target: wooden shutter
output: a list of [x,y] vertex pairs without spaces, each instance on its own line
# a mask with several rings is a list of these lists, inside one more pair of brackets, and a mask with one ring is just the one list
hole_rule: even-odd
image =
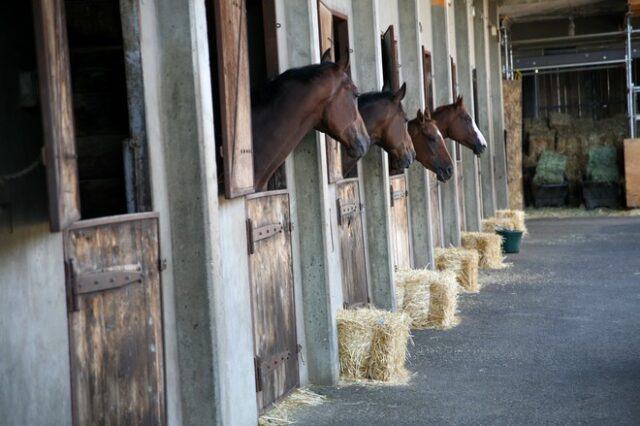
[[402,268],[408,268],[412,266],[411,246],[408,210],[408,194],[406,178],[404,174],[390,178],[391,221],[391,225],[393,253],[393,264],[395,269]]
[[397,43],[395,38],[393,25],[390,25],[382,37],[382,55],[383,73],[385,86],[388,85],[393,92],[397,91],[400,87],[400,81],[398,61]]
[[247,29],[245,0],[232,1],[222,0],[214,0],[219,89],[220,103],[224,166],[225,194],[227,198],[237,197],[254,191],[250,87]]
[[[336,61],[336,55],[334,41],[333,13],[321,0],[318,4],[319,27],[320,35],[320,42],[321,56],[327,49],[331,49],[331,56],[332,60]],[[325,134],[325,140],[327,161],[328,179],[330,183],[334,183],[343,177],[342,169],[341,150],[340,144],[332,138]]]
[[434,112],[433,86],[432,71],[432,60],[431,53],[422,46],[423,58],[423,72],[424,86],[425,104],[428,108],[430,112]]
[[158,217],[156,213],[140,213],[78,222],[66,230],[63,237],[68,295],[73,424],[78,425],[137,425],[141,424],[158,425],[165,424],[164,353],[159,250]]
[[80,219],[80,204],[75,142],[73,111],[68,47],[64,5],[64,0],[33,0],[34,23],[37,52],[42,116],[44,131],[44,157],[47,175],[51,231],[58,232]]

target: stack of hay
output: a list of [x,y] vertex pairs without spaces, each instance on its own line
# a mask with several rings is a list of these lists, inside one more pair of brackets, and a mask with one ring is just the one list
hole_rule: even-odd
[[567,156],[550,151],[544,151],[541,156],[536,169],[536,173],[532,183],[537,185],[560,184],[564,182],[565,178],[566,161],[566,157]]
[[499,229],[522,231],[525,236],[528,232],[525,222],[525,215],[524,211],[518,210],[498,210],[495,217],[484,219],[482,221],[482,231],[492,233]]
[[403,313],[395,313],[369,308],[353,310],[339,310],[337,314],[337,320],[340,366],[342,378],[349,381],[365,379],[369,379],[393,383],[402,383],[408,379],[409,374],[405,366],[409,336],[410,317]]
[[455,315],[457,308],[458,285],[456,279],[456,274],[452,271],[433,271],[424,269],[416,270],[407,269],[399,271],[396,275],[396,287],[403,287],[404,295],[401,309],[411,318],[411,327],[415,329],[438,328],[445,329],[455,326],[457,322]]
[[567,178],[568,184],[569,205],[578,206],[581,201],[580,190],[582,183],[582,178],[584,170],[582,166],[583,162],[583,154],[582,150],[583,142],[579,135],[573,129],[569,129],[568,131],[558,132],[557,148],[557,152],[566,156],[566,160],[565,173]]
[[506,267],[503,261],[502,251],[501,247],[502,241],[502,237],[496,233],[484,232],[462,232],[461,237],[462,247],[469,249],[477,250],[480,256],[479,265],[481,268],[496,269],[501,269]]
[[588,179],[594,182],[607,183],[614,183],[619,181],[620,177],[617,159],[617,151],[615,147],[611,146],[605,146],[603,147],[595,147],[590,149],[589,152],[586,174]]
[[462,248],[451,247],[449,248],[437,248],[435,251],[435,260],[436,268],[440,271],[448,270],[453,271],[456,275],[456,279],[460,287],[465,291],[471,293],[476,293],[480,290],[478,279],[479,255],[476,250],[470,250]]

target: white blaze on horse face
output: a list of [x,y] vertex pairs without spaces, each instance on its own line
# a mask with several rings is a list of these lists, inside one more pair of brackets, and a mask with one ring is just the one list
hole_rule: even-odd
[[438,130],[440,129],[436,129],[437,134],[443,141],[444,139],[444,138],[440,131]]
[[476,133],[478,138],[480,141],[482,146],[486,148],[487,147],[487,143],[483,135],[477,126],[474,120],[472,120],[473,128]]

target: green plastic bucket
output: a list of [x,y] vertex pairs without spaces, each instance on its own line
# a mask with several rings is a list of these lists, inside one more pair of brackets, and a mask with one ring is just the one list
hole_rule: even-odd
[[502,236],[502,253],[519,253],[520,249],[520,245],[523,233],[522,231],[502,229],[497,229],[496,233]]

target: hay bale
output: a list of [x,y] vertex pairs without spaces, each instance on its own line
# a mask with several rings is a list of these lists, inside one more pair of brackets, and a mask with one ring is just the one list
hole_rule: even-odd
[[407,344],[410,337],[409,318],[406,314],[398,313],[388,313],[374,323],[374,328],[369,361],[368,376],[371,379],[386,382],[403,382],[408,379],[409,373],[405,366],[407,355]]
[[496,210],[496,218],[510,218],[513,225],[513,229],[521,231],[525,234],[524,235],[528,234],[528,231],[526,227],[525,212],[522,210],[510,210],[507,209],[503,210]]
[[535,185],[554,184],[559,184],[564,182],[564,175],[566,167],[566,155],[560,154],[550,151],[544,151],[539,160],[536,169],[536,173],[533,181]]
[[402,313],[395,313],[369,308],[353,310],[338,310],[337,316],[338,340],[341,378],[348,381],[372,379],[390,382],[401,382],[406,380],[408,375],[404,366],[406,355],[406,346],[409,336],[409,328],[410,318]]
[[530,158],[537,160],[542,152],[555,149],[556,130],[553,130],[536,128],[529,131],[529,145],[528,154]]
[[507,267],[504,263],[501,249],[502,239],[500,235],[494,233],[480,232],[463,232],[461,235],[461,241],[464,248],[477,250],[480,257],[479,265],[481,268],[500,269]]
[[572,123],[572,118],[569,114],[556,112],[551,112],[549,115],[549,128],[562,129],[570,127]]
[[435,261],[436,267],[439,271],[448,270],[453,271],[456,275],[457,282],[464,291],[471,293],[477,293],[479,290],[478,273],[479,263],[479,255],[477,251],[454,247],[448,248],[435,248]]
[[455,314],[457,307],[457,287],[456,274],[452,271],[433,271],[424,269],[404,270],[396,279],[396,283],[400,280],[400,285],[404,287],[404,297],[403,310],[411,319],[411,327],[415,329],[438,328],[448,328],[456,324],[455,319]]
[[305,388],[299,388],[294,391],[281,402],[274,404],[273,408],[258,418],[258,426],[279,426],[295,424],[294,416],[297,409],[306,406],[317,406],[321,405],[327,400],[326,396],[317,394]]
[[588,179],[595,182],[600,182],[609,183],[618,182],[620,178],[619,169],[618,171],[617,151],[614,146],[606,146],[602,147],[594,147],[589,150],[586,174]]
[[516,230],[515,226],[516,226],[512,218],[505,217],[501,218],[495,217],[484,219],[481,222],[481,228],[482,232],[494,233],[498,230],[504,230],[502,229],[511,230]]

